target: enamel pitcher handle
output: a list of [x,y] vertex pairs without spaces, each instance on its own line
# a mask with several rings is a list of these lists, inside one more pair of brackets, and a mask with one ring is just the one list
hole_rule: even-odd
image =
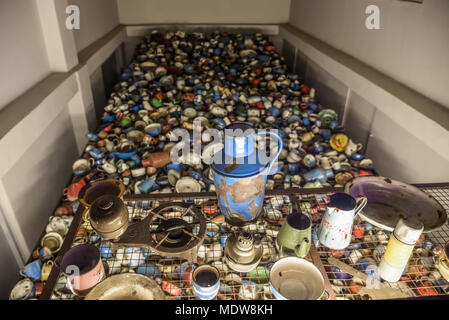
[[283,144],[282,140],[279,135],[273,132],[265,130],[259,130],[257,133],[257,135],[262,136],[266,134],[268,134],[278,140],[278,150],[277,152],[271,161],[271,162],[268,168],[267,169],[267,175],[272,175],[271,170],[274,163],[275,163],[279,156],[283,148]]
[[364,196],[359,196],[357,200],[356,201],[356,205],[354,217],[366,206],[367,202],[367,198]]

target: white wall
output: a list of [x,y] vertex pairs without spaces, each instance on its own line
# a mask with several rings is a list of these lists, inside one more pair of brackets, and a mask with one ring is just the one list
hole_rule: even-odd
[[283,47],[296,47],[295,70],[304,77],[306,83],[316,87],[318,101],[325,106],[337,109],[342,123],[346,128],[349,136],[364,144],[367,156],[374,160],[375,167],[379,174],[410,183],[443,182],[449,181],[449,122],[449,110],[441,106],[354,58],[308,35],[289,25],[284,25],[279,28],[280,35],[289,45]]
[[117,26],[119,24],[116,0],[68,0],[69,4],[77,5],[80,9],[80,29],[74,31],[75,40],[78,52],[84,49],[95,41],[102,37]]
[[44,37],[47,55],[50,66],[53,72],[66,72],[70,70],[78,64],[78,60],[76,46],[74,36],[72,31],[66,27],[66,21],[68,17],[66,10],[68,5],[67,0],[35,0],[38,6],[40,21],[42,30]]
[[[447,87],[449,83],[449,0],[426,0],[421,4],[394,0],[291,0],[290,24],[307,33],[351,55],[437,102],[449,108],[449,91]],[[380,20],[381,30],[369,30],[365,28],[365,8],[372,4],[378,5],[380,9]]]
[[[32,249],[38,241],[40,236],[62,195],[62,190],[69,181],[71,174],[70,169],[73,162],[79,154],[70,116],[67,105],[62,102],[59,108],[53,108],[55,117],[45,126],[40,135],[33,136],[33,142],[29,147],[5,174],[1,180],[4,186],[16,219],[20,226],[27,246]],[[65,97],[70,97],[69,89]],[[42,126],[47,124],[42,121]]]
[[20,0],[16,1],[4,0],[0,0],[0,41],[1,45],[0,54],[0,68],[2,76],[0,76],[0,109],[4,108],[11,101],[44,78],[51,72],[46,52],[45,45],[40,23],[38,10],[35,1]]
[[290,5],[290,0],[181,0],[117,0],[120,24],[142,24],[165,23],[274,23],[284,23],[288,21]]

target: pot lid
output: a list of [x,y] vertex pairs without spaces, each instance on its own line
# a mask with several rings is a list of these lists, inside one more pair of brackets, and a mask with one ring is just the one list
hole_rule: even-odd
[[79,196],[81,204],[87,207],[91,206],[95,200],[104,195],[114,195],[120,197],[122,197],[125,191],[125,187],[123,183],[119,180],[113,179],[104,179],[106,180],[101,180],[91,183],[90,186],[86,187],[82,189]]
[[93,288],[86,297],[85,300],[166,300],[166,295],[155,281],[143,275],[134,273],[126,273],[112,276],[106,279]]
[[258,155],[258,151],[255,151],[248,156],[238,158],[229,156],[222,152],[221,156],[215,157],[211,165],[214,171],[219,174],[223,176],[239,178],[247,177],[257,175],[263,172],[269,166],[270,162],[266,161],[261,162]]

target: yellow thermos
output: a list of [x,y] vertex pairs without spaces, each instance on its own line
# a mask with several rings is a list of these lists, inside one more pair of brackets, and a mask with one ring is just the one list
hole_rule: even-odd
[[386,249],[378,268],[380,277],[389,282],[397,282],[400,278],[406,266],[413,251],[415,243],[417,242],[423,231],[424,227],[421,221],[413,217],[403,219],[401,218],[398,222],[390,238]]

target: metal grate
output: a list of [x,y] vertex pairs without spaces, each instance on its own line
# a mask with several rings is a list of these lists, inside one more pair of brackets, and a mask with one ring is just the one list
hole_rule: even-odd
[[[367,284],[344,273],[329,262],[328,258],[332,256],[356,269],[364,267],[357,256],[373,259],[377,264],[381,256],[379,247],[387,243],[390,233],[370,225],[357,218],[354,224],[355,234],[363,229],[363,238],[353,237],[351,244],[346,250],[332,251],[319,245],[316,239],[316,232],[330,195],[343,190],[333,188],[297,189],[267,191],[263,212],[257,223],[244,227],[251,233],[261,235],[264,249],[264,255],[258,267],[250,273],[242,273],[231,271],[223,261],[223,246],[220,240],[236,230],[225,222],[220,212],[215,195],[210,193],[133,196],[126,199],[131,222],[137,222],[145,218],[151,210],[168,201],[179,201],[191,203],[204,214],[208,222],[209,228],[203,243],[199,250],[199,262],[213,263],[221,272],[221,288],[217,298],[223,300],[246,299],[274,299],[268,283],[269,265],[280,258],[274,242],[283,220],[292,210],[294,204],[311,217],[313,223],[314,243],[307,258],[315,264],[324,274],[328,295],[322,298],[360,300],[370,298],[359,291]],[[140,248],[135,248],[130,255],[121,250],[114,251],[112,257],[104,259],[109,267],[109,275],[125,272],[134,272],[145,273],[157,280],[170,299],[197,299],[190,284],[182,279],[189,264],[186,260],[164,257]],[[406,297],[435,296],[449,295],[449,285],[441,276],[435,266],[434,256],[449,238],[449,228],[447,224],[438,231],[427,234],[421,243],[416,246],[407,271],[399,283],[386,283],[387,285],[399,289]],[[71,235],[67,237],[61,255],[72,246],[81,243],[93,243],[100,248],[107,244],[96,236],[89,223],[81,220],[82,212],[80,208],[75,217]],[[66,286],[65,277],[56,270],[47,283],[42,299],[82,299],[73,295]],[[443,185],[419,185],[421,189],[434,197],[449,213],[449,184]],[[357,249],[359,254],[353,253]]]
[[[224,300],[243,300],[260,299],[269,300],[274,299],[268,281],[269,272],[267,266],[280,258],[274,243],[277,234],[284,219],[291,211],[292,206],[289,197],[285,195],[266,197],[262,215],[256,223],[240,228],[232,227],[225,222],[215,199],[180,200],[184,202],[194,203],[195,207],[203,212],[208,221],[206,235],[203,243],[198,249],[198,263],[209,263],[217,267],[221,273],[221,286],[217,299]],[[169,299],[185,299],[192,300],[197,299],[185,270],[192,265],[186,260],[161,256],[142,248],[132,248],[126,249],[120,248],[113,252],[110,258],[103,259],[109,267],[108,275],[130,272],[142,273],[154,279],[159,283]],[[262,236],[263,254],[262,260],[258,267],[249,273],[242,273],[231,270],[223,260],[224,241],[233,231],[243,231]],[[137,222],[145,218],[150,211],[166,201],[162,200],[127,201],[130,222]],[[91,243],[103,250],[108,247],[106,242],[101,240],[92,228],[89,222],[82,222],[76,233],[72,246],[83,243]],[[66,277],[60,273],[50,299],[81,299],[70,292],[66,285]]]

